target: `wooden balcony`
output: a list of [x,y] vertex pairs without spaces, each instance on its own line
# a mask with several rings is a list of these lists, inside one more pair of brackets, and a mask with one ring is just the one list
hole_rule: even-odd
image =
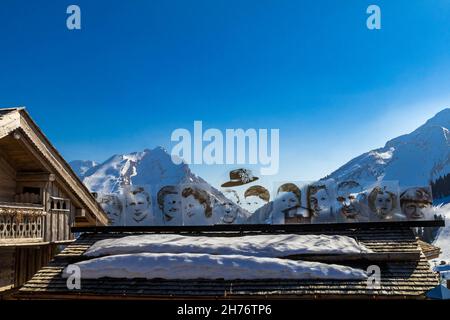
[[10,203],[0,202],[0,245],[24,244],[31,243],[38,243],[43,241],[44,237],[44,220],[46,214],[42,205],[27,204],[21,203]]

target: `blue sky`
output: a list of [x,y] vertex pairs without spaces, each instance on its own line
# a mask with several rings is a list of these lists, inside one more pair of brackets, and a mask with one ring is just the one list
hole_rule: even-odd
[[[136,151],[161,145],[171,150],[170,133],[177,128],[192,129],[194,120],[202,120],[205,128],[280,128],[280,174],[276,179],[311,180],[321,178],[352,158],[371,149],[383,146],[388,139],[411,131],[450,103],[450,4],[447,0],[383,1],[379,0],[317,1],[218,0],[190,1],[42,1],[2,0],[0,7],[0,107],[24,105],[49,138],[68,160],[81,159],[104,160],[113,154]],[[380,5],[382,14],[382,30],[371,31],[366,28],[366,9],[370,3]],[[82,30],[70,31],[66,28],[66,7],[71,4],[80,5],[82,14]],[[223,167],[201,167],[193,169],[209,180],[215,180],[225,172]]]

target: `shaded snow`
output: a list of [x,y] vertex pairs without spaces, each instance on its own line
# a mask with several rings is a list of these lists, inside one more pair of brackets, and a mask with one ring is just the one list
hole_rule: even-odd
[[[366,279],[367,275],[363,270],[337,265],[330,265],[322,263],[298,261],[283,259],[242,256],[236,255],[217,255],[185,253],[181,254],[155,253],[139,253],[137,254],[129,254],[108,256],[76,263],[80,268],[82,279],[94,279],[106,277],[115,278],[140,278],[153,279],[157,278],[168,279],[222,279],[228,280],[241,279],[325,279],[348,280],[359,280]],[[64,276],[68,276],[65,269]]]
[[442,252],[441,256],[436,260],[446,260],[450,264],[450,203],[439,207],[434,207],[434,214],[441,215],[445,217],[445,227],[442,227],[439,231],[435,241],[434,240],[433,245],[441,248]]
[[332,236],[324,235],[296,235],[292,234],[274,235],[262,235],[235,237],[184,236],[169,234],[163,235],[145,235],[129,236],[121,238],[101,240],[95,243],[85,252],[85,256],[97,256],[148,252],[157,253],[203,253],[221,255],[240,255],[262,257],[284,257],[289,255],[302,254],[348,254],[366,252],[371,252],[370,250],[350,237],[336,235]]

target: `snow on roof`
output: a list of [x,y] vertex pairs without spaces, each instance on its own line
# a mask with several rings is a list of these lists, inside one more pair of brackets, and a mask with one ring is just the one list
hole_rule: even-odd
[[[285,259],[232,255],[218,255],[185,253],[181,254],[157,253],[137,253],[102,257],[76,263],[80,269],[81,279],[117,278],[174,279],[222,279],[226,280],[245,279],[313,279],[354,280],[367,279],[366,273],[362,270],[346,266],[314,262],[296,261]],[[68,277],[71,273],[64,270],[63,276]]]
[[367,253],[372,251],[351,237],[339,235],[305,235],[289,234],[253,235],[238,237],[189,236],[185,236],[174,234],[148,234],[144,235],[129,236],[117,239],[112,238],[101,240],[95,243],[86,251],[84,255],[93,257],[107,255],[151,252],[156,253],[199,253],[225,255],[240,255],[260,257],[282,257],[301,254],[344,254]]
[[[422,254],[414,263],[409,259],[395,261],[388,257],[380,264],[381,272],[381,287],[375,289],[367,286],[367,280],[299,279],[228,280],[196,279],[175,280],[157,279],[142,279],[119,278],[85,279],[81,268],[81,286],[79,290],[72,290],[67,287],[67,278],[63,278],[63,269],[72,264],[82,262],[89,258],[82,254],[96,242],[103,239],[120,238],[131,234],[128,232],[90,232],[82,234],[74,243],[67,246],[48,266],[41,269],[18,292],[17,297],[28,299],[64,299],[71,298],[96,299],[100,298],[107,299],[159,299],[163,297],[196,299],[201,298],[247,298],[259,299],[264,298],[298,299],[305,298],[391,298],[424,298],[426,292],[436,287],[439,283],[437,276],[432,271],[428,262]],[[417,250],[417,240],[411,228],[388,228],[380,227],[367,229],[324,230],[322,234],[337,234],[353,237],[376,253],[402,254]],[[364,269],[371,261],[345,260],[347,266]],[[221,235],[225,237],[236,235],[251,235],[254,231],[244,231],[240,232],[215,232],[214,235]],[[333,259],[320,261],[333,264]],[[200,235],[208,235],[208,232],[200,232]],[[302,232],[303,235],[311,232]],[[276,232],[271,235],[281,234]]]

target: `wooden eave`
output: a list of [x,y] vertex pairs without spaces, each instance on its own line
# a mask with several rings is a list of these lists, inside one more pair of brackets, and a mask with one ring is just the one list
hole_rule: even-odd
[[16,108],[14,109],[0,109],[0,139],[13,134],[23,135],[19,139],[24,145],[43,165],[48,171],[54,173],[58,183],[69,195],[73,194],[78,202],[87,209],[90,214],[85,215],[91,225],[108,225],[108,219],[103,210],[88,190],[73,171],[70,166],[53,146],[40,129],[31,118],[24,108]]

